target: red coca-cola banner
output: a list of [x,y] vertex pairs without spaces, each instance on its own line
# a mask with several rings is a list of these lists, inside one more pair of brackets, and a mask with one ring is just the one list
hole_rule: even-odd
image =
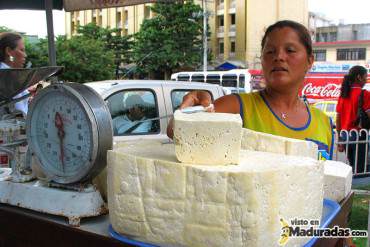
[[309,99],[321,99],[336,100],[340,95],[340,91],[341,85],[343,78],[343,74],[330,74],[318,75],[308,74],[305,79],[304,84],[300,92],[300,96],[305,95]]
[[[304,83],[300,91],[300,96],[305,95],[307,99],[310,99],[314,101],[319,100],[335,100],[339,99],[341,86],[345,73],[320,73],[312,72],[307,74],[305,78]],[[247,71],[251,74],[251,83],[254,90],[260,90],[264,87],[260,87],[257,85],[264,85],[264,81],[262,73],[260,70],[251,70]],[[368,83],[370,83],[370,77],[368,77]]]

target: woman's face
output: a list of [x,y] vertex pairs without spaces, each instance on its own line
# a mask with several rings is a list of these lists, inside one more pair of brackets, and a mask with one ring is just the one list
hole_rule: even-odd
[[288,90],[292,88],[298,88],[303,82],[306,72],[311,68],[313,61],[313,56],[308,56],[305,46],[301,42],[296,32],[291,28],[285,27],[283,28],[274,30],[267,36],[265,44],[262,51],[262,67],[264,75],[266,79],[266,86],[278,90]]
[[367,74],[363,74],[365,75],[360,76],[362,75],[359,75],[359,81],[361,85],[365,85],[367,82]]
[[13,56],[13,61],[9,60],[12,68],[23,68],[25,63],[26,58],[27,56],[25,51],[25,47],[24,43],[22,39],[21,39],[17,41],[17,46],[13,50],[9,48],[8,49],[8,54],[9,56]]

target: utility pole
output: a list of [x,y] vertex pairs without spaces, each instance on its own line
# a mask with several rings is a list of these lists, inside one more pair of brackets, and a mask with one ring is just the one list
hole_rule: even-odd
[[207,30],[207,25],[209,13],[207,11],[206,7],[207,5],[206,0],[202,0],[203,16],[203,71],[206,72],[207,70],[207,52],[208,48],[207,47],[208,43]]

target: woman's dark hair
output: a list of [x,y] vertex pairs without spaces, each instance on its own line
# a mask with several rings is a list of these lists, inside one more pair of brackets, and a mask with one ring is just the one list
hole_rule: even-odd
[[306,27],[301,24],[294,21],[288,20],[283,20],[275,23],[269,26],[265,32],[265,33],[262,39],[261,46],[261,51],[263,50],[267,37],[270,33],[276,29],[281,29],[287,27],[291,28],[292,29],[296,32],[299,37],[300,41],[304,46],[308,56],[312,55],[312,42],[310,34]]
[[16,48],[19,40],[22,39],[22,36],[16,33],[8,32],[3,32],[5,33],[0,33],[0,62],[4,62],[6,57],[5,51],[7,47],[8,47],[13,50]]
[[366,68],[362,66],[357,65],[355,66],[354,66],[350,69],[348,74],[344,76],[341,87],[341,92],[340,97],[345,98],[347,98],[348,97],[353,83],[358,82],[358,76],[363,76],[367,74],[367,72]]

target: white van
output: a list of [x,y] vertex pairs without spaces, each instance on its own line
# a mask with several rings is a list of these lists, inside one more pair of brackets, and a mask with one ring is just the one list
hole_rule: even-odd
[[[107,104],[110,111],[113,122],[114,142],[141,139],[167,139],[166,131],[168,122],[174,111],[178,108],[182,101],[184,95],[193,90],[207,90],[212,96],[214,100],[224,95],[223,90],[221,86],[204,83],[188,83],[190,82],[181,83],[169,81],[141,80],[111,80],[106,81],[86,83],[84,84],[92,88],[100,94]],[[142,115],[130,127],[123,126],[124,122],[129,116],[130,110],[133,106],[139,106]]]

